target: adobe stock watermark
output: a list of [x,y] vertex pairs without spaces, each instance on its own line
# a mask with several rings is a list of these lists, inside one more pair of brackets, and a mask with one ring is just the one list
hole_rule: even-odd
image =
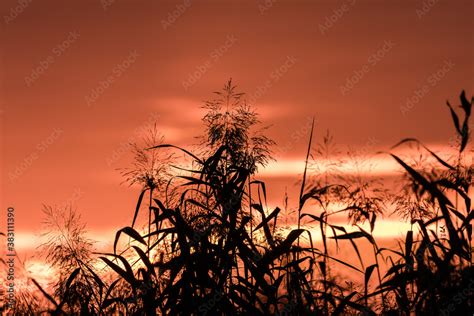
[[440,0],[426,0],[422,2],[421,8],[417,8],[415,11],[418,18],[418,19],[422,19],[425,15],[429,13],[432,9],[439,1]]
[[88,107],[92,106],[108,88],[114,84],[119,78],[123,76],[126,71],[136,62],[139,56],[140,56],[136,50],[130,52],[128,56],[121,62],[114,67],[109,75],[103,80],[99,82],[97,86],[90,91],[84,98],[86,103]]
[[258,6],[259,11],[261,15],[264,15],[267,11],[271,9],[277,1],[278,0],[260,0]]
[[411,96],[407,98],[404,105],[400,106],[400,110],[403,116],[410,111],[430,92],[432,88],[436,87],[439,82],[453,69],[455,65],[453,61],[449,60],[445,60],[442,66],[428,76],[422,86],[418,88],[413,92]]
[[372,136],[371,138],[370,136],[362,146],[357,148],[351,151],[357,156],[365,156],[369,155],[374,148],[376,146],[380,144],[380,140],[375,137]]
[[[3,311],[10,310],[14,308],[16,300],[15,297],[15,259],[16,255],[15,246],[15,211],[14,207],[7,207],[6,218],[6,251],[5,258],[3,259],[6,271],[6,278],[5,283],[1,285],[2,291],[0,301],[3,303],[0,306],[0,310],[3,316]],[[4,285],[6,288],[6,293],[2,290]]]
[[15,20],[18,16],[22,14],[31,3],[34,0],[18,0],[16,6],[10,8],[9,13],[8,15],[4,15],[3,19],[5,24],[9,24]]
[[161,20],[161,24],[164,30],[166,30],[174,24],[191,6],[193,1],[189,0],[185,0],[181,3],[176,5],[176,6],[172,11],[168,13],[167,18]]
[[112,166],[115,163],[126,153],[128,152],[130,148],[132,143],[138,138],[146,133],[160,117],[160,115],[156,113],[151,113],[147,120],[142,124],[134,129],[132,135],[128,137],[126,141],[122,141],[116,149],[114,149],[110,156],[106,158],[106,163],[108,167]]
[[60,210],[61,209],[64,209],[75,204],[76,203],[84,196],[84,193],[81,188],[75,188],[73,191],[72,195],[66,200],[59,205]]
[[[290,139],[283,144],[279,145],[275,150],[275,157],[277,160],[284,155],[289,152],[300,142],[304,139],[308,141],[311,130],[313,119],[311,116],[306,116],[304,123],[300,125],[298,129],[292,131],[290,135]],[[318,121],[316,118],[314,121],[315,126],[317,125]]]
[[202,304],[198,307],[198,311],[200,315],[207,315],[216,305],[224,296],[224,293],[220,291],[216,291],[214,294],[206,303]]
[[471,279],[468,286],[464,289],[460,290],[454,295],[452,299],[445,308],[440,310],[440,315],[444,316],[448,316],[452,314],[452,313],[456,311],[456,307],[464,302],[468,303],[466,302],[470,297],[471,299],[474,291],[474,280]]
[[117,0],[100,0],[102,7],[104,11],[108,10],[116,1]]
[[50,54],[44,59],[39,62],[38,66],[33,69],[29,75],[24,78],[25,83],[28,88],[41,76],[55,63],[56,59],[63,55],[80,37],[80,33],[77,31],[71,31],[63,41],[57,45],[52,49]]
[[49,136],[40,142],[35,146],[35,150],[23,159],[13,170],[8,173],[9,180],[12,182],[16,180],[22,176],[33,164],[37,160],[38,160],[41,154],[47,151],[47,149],[55,143],[59,139],[63,136],[64,132],[61,128],[55,128],[50,134]]
[[297,59],[292,56],[287,56],[284,62],[276,68],[270,73],[269,77],[263,84],[259,85],[253,93],[249,97],[248,102],[253,103],[267,93],[284,75],[288,73],[291,68],[297,63]]
[[209,53],[209,57],[205,61],[205,62],[195,68],[195,70],[187,75],[187,80],[182,81],[182,85],[185,90],[187,90],[191,87],[207,73],[215,64],[221,58],[237,43],[238,39],[233,35],[227,35],[226,40],[224,43]]
[[395,46],[394,42],[390,40],[386,40],[379,49],[369,56],[366,63],[359,69],[356,69],[350,76],[346,78],[344,85],[341,85],[339,89],[342,95],[345,96],[349,92],[370,72],[372,68],[376,66]]
[[320,23],[319,23],[318,27],[321,34],[324,35],[347,13],[349,12],[352,7],[354,7],[356,0],[346,0],[342,5],[335,9],[333,11],[331,15],[325,17],[324,22]]

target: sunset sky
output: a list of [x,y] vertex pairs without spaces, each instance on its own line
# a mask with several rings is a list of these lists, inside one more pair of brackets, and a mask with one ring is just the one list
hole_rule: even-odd
[[[371,154],[389,148],[402,138],[415,136],[442,152],[454,134],[445,100],[457,105],[462,88],[471,96],[474,90],[474,37],[473,2],[468,0],[380,1],[349,0],[345,1],[191,1],[91,0],[73,1],[1,0],[0,5],[0,60],[1,188],[2,228],[7,207],[15,207],[18,248],[30,246],[29,237],[41,232],[42,205],[62,205],[71,203],[79,210],[93,238],[130,224],[138,195],[138,188],[128,188],[116,169],[126,167],[132,159],[126,144],[139,139],[143,128],[155,122],[167,141],[187,148],[197,143],[196,136],[202,133],[202,104],[230,78],[256,107],[265,125],[271,125],[268,134],[285,150],[275,150],[276,162],[263,171],[262,176],[272,194],[272,205],[281,204],[286,185],[291,195],[302,171],[311,117],[317,118],[315,138],[319,142],[328,128],[342,149],[349,146]],[[389,176],[396,171],[389,157],[379,155],[379,173]]]

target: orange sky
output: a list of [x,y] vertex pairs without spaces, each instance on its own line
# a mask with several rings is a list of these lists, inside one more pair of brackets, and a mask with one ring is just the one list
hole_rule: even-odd
[[16,208],[16,231],[33,233],[40,232],[41,205],[73,202],[92,231],[111,231],[130,223],[137,198],[137,190],[120,184],[122,180],[116,168],[125,167],[131,161],[124,144],[137,138],[141,128],[156,120],[167,141],[186,146],[196,143],[194,136],[201,132],[199,106],[231,77],[256,105],[265,124],[272,124],[268,134],[285,149],[275,152],[282,163],[274,165],[263,174],[275,204],[282,202],[285,185],[290,187],[298,180],[297,167],[304,157],[309,117],[317,118],[317,141],[329,128],[338,143],[374,152],[389,147],[404,137],[415,136],[442,149],[454,134],[445,101],[457,104],[461,88],[472,96],[474,84],[473,1],[364,1],[360,0],[332,1],[158,1],[92,0],[68,1],[2,0],[0,4],[0,49],[1,199],[2,217],[8,205]]

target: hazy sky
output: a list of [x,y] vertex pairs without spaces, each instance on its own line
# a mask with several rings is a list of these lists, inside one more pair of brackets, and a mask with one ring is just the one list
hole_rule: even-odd
[[276,154],[280,162],[264,174],[269,187],[279,194],[298,179],[292,168],[304,158],[309,118],[315,115],[317,141],[329,128],[338,143],[373,150],[386,149],[404,137],[416,136],[428,143],[443,147],[454,133],[445,103],[448,99],[457,106],[460,91],[465,88],[469,97],[474,91],[474,73],[473,2],[448,0],[402,1],[190,1],[87,0],[75,1],[2,0],[0,4],[1,43],[0,47],[1,193],[2,217],[7,206],[15,206],[18,232],[39,231],[42,204],[61,204],[73,202],[92,231],[112,230],[130,223],[137,197],[137,190],[120,184],[122,180],[116,168],[126,167],[131,160],[124,144],[140,136],[140,129],[155,120],[168,141],[184,146],[192,145],[201,130],[202,101],[212,97],[212,92],[220,89],[229,78],[255,103],[264,123],[271,126],[268,134],[285,149]]

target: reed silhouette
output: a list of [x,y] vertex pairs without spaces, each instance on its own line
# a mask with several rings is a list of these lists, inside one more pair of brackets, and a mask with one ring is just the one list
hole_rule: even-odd
[[[405,172],[402,189],[395,193],[386,191],[377,180],[366,180],[364,173],[341,177],[329,174],[331,168],[337,168],[337,161],[329,168],[318,169],[318,157],[330,156],[332,139],[328,134],[314,152],[312,141],[314,122],[311,129],[297,210],[297,229],[282,230],[282,210],[267,208],[267,187],[258,177],[258,171],[272,159],[273,141],[266,136],[256,113],[230,81],[203,107],[208,111],[203,120],[205,131],[198,150],[192,151],[166,143],[154,131],[142,147],[135,146],[136,164],[123,172],[127,180],[142,187],[130,225],[118,230],[111,253],[94,254],[73,213],[62,213],[60,226],[52,210],[47,208],[47,217],[60,233],[60,238],[53,238],[44,246],[50,263],[62,271],[53,294],[32,280],[47,300],[35,311],[55,314],[110,315],[414,315],[468,315],[473,311],[474,297],[471,239],[474,213],[471,207],[470,191],[473,173],[472,158],[468,152],[470,137],[469,122],[473,100],[467,100],[464,90],[460,96],[460,112],[447,103],[456,134],[457,155],[445,160],[416,139],[404,139],[392,148],[414,145],[432,160],[413,163],[388,152]],[[387,212],[387,204],[395,205],[395,212],[411,222],[412,226],[397,249],[380,248],[373,233],[378,217]],[[329,248],[329,243],[350,243],[361,265],[355,265],[340,259]],[[358,244],[361,239],[370,243],[375,263],[368,266],[364,264]],[[349,270],[360,279],[360,284],[350,284],[337,277],[339,269]],[[316,248],[313,234],[304,226],[308,221],[319,224],[322,244]],[[353,232],[331,222],[336,213],[345,215],[353,226]],[[147,221],[142,231],[137,222],[141,210],[146,210]],[[186,156],[187,164],[178,165],[173,152]],[[343,207],[337,211],[331,211],[329,205],[336,202]],[[105,272],[99,269],[96,260],[102,261],[108,268]],[[367,221],[371,230],[364,230],[360,224]]]

